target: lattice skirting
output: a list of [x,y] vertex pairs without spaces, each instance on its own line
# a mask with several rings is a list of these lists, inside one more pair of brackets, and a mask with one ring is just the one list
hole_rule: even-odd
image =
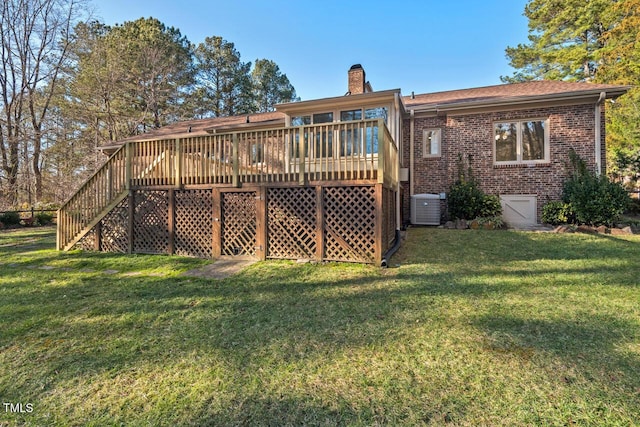
[[222,236],[221,251],[222,255],[256,255],[256,237],[257,225],[256,202],[256,191],[250,191],[248,192],[235,192],[221,193],[222,219]]
[[289,188],[272,188],[268,189],[267,216],[268,232],[267,257],[273,258],[296,259],[310,259],[316,257],[316,214],[317,210],[316,199],[316,189],[311,187],[291,187]]
[[[374,185],[334,187],[275,187],[264,189],[228,190],[196,189],[174,190],[172,196],[170,190],[138,190],[133,193],[133,209],[129,208],[130,198],[126,198],[104,217],[76,246],[85,249],[100,249],[104,251],[166,254],[171,253],[210,259],[215,252],[224,255],[257,255],[257,248],[266,247],[263,256],[268,258],[291,259],[315,259],[375,263],[394,242],[396,221],[395,191],[383,188],[378,193]],[[376,213],[377,197],[381,197],[381,216]],[[129,224],[129,212],[133,210],[133,224]],[[215,215],[221,215],[219,223],[212,221]],[[130,239],[128,231],[131,225],[134,231]],[[219,200],[214,200],[214,194],[219,194]]]
[[200,258],[212,258],[212,190],[184,190],[175,192],[175,253],[179,255],[193,256]]
[[134,252],[139,253],[157,253],[155,254],[169,253],[168,207],[169,203],[167,191],[158,191],[140,190],[135,192],[134,198],[135,202],[134,219]]
[[376,241],[375,230],[376,219],[375,208],[375,188],[371,186],[362,186],[358,187],[328,187],[324,189],[324,250],[325,258],[329,260],[365,262],[375,262],[375,245]]

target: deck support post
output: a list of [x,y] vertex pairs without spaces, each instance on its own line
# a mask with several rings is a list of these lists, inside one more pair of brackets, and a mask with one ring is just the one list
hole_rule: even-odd
[[319,263],[323,260],[324,256],[324,214],[323,191],[323,187],[319,185],[315,186],[316,194],[316,259]]
[[94,231],[95,235],[94,250],[98,252],[102,252],[102,243],[101,239],[102,235],[102,221],[99,221],[95,226]]
[[175,189],[171,188],[168,191],[168,223],[167,221],[168,229],[168,253],[172,256],[175,252]]
[[129,189],[128,202],[128,253],[130,254],[134,252],[134,226],[135,220],[134,222],[135,208],[135,197],[133,189]]
[[262,261],[266,259],[266,255],[267,251],[266,247],[267,243],[267,210],[266,206],[267,202],[267,191],[266,187],[262,186],[257,188],[256,195],[256,247],[255,249],[257,258]]
[[214,187],[211,194],[212,210],[212,258],[217,260],[221,255],[222,222],[221,201],[221,193],[219,187]]
[[374,236],[375,242],[374,249],[375,255],[374,253],[375,265],[380,266],[382,262],[383,252],[383,239],[384,241],[383,230],[384,217],[383,206],[383,184],[380,183],[375,185],[375,229]]

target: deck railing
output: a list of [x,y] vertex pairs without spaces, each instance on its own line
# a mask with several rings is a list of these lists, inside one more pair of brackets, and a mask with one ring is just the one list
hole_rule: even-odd
[[239,185],[253,183],[291,183],[304,184],[316,181],[351,181],[368,180],[395,186],[398,181],[398,155],[397,148],[383,119],[370,120],[292,127],[255,131],[246,131],[173,139],[126,142],[58,211],[58,249],[69,248],[123,198],[131,188],[199,186],[197,185]]

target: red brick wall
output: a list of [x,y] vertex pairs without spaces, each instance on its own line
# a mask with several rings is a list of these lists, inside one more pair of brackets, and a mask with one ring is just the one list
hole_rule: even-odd
[[[465,160],[471,154],[471,164],[474,176],[479,182],[481,188],[488,194],[532,194],[537,195],[539,221],[542,206],[551,200],[557,200],[561,197],[562,184],[567,175],[566,164],[571,147],[586,161],[591,170],[595,168],[595,117],[593,104],[586,104],[513,111],[507,111],[443,117],[416,118],[414,138],[414,194],[447,192],[458,175],[458,155],[462,154]],[[507,166],[494,166],[493,161],[493,122],[514,119],[519,119],[548,118],[550,135],[550,162],[546,164]],[[441,157],[423,159],[422,146],[423,129],[442,128]],[[404,163],[409,165],[410,147],[410,119],[404,121]],[[410,201],[409,184],[404,182],[405,194],[403,204],[405,218],[409,218]],[[604,114],[603,110],[602,127],[602,148],[604,165]]]

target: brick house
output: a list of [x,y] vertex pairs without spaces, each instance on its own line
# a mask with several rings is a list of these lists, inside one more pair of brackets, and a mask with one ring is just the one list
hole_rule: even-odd
[[[600,173],[605,173],[605,129],[604,110],[605,100],[614,98],[626,92],[629,87],[622,86],[556,81],[534,81],[522,83],[500,85],[419,95],[405,96],[403,100],[406,114],[403,120],[402,158],[403,166],[408,168],[408,179],[401,184],[405,194],[432,193],[446,192],[457,177],[460,156],[471,163],[473,174],[484,192],[501,196],[505,219],[515,225],[533,224],[540,221],[541,207],[548,201],[560,199],[563,181],[567,176],[566,163],[571,148],[587,162],[590,169]],[[403,206],[404,217],[409,219],[409,200],[405,196]]]
[[[400,89],[374,91],[359,63],[349,69],[346,95],[277,105],[274,112],[179,122],[102,148],[111,158],[62,206],[58,214],[58,248],[65,250],[77,245],[104,251],[182,254],[205,257],[248,255],[260,258],[304,258],[384,264],[387,252],[393,248],[399,228],[409,221],[412,196],[430,193],[440,200],[434,205],[444,206],[447,192],[457,175],[459,158],[467,159],[484,192],[501,196],[507,222],[517,225],[538,222],[542,204],[559,198],[569,150],[574,149],[595,172],[604,173],[605,143],[604,102],[628,91],[628,86],[542,81],[416,95],[402,96]],[[435,224],[447,215],[440,208]]]

